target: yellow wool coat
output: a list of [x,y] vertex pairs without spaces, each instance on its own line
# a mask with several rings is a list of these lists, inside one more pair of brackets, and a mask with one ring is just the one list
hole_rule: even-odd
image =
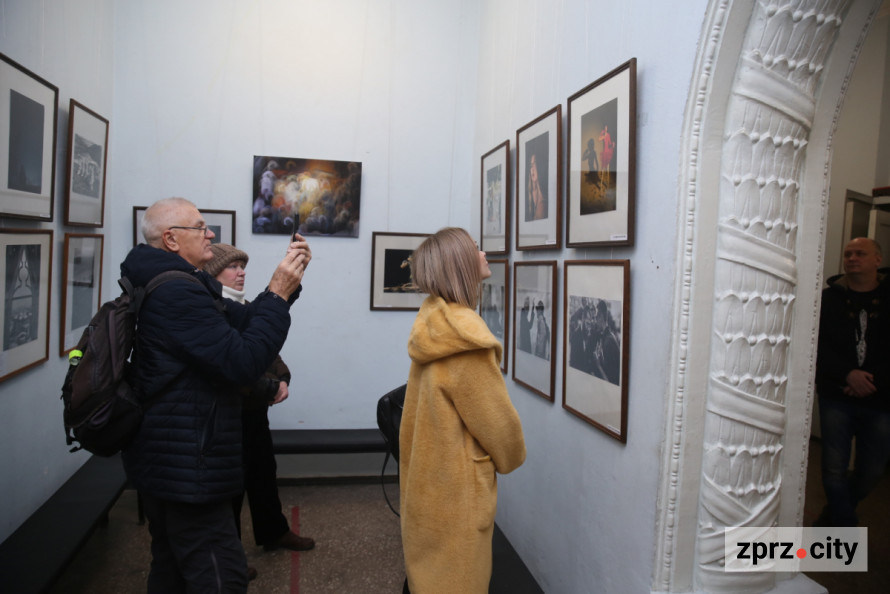
[[499,366],[503,348],[478,314],[470,308],[435,297],[426,298],[412,328],[408,346],[411,365],[400,432],[400,494],[402,538],[409,588],[413,594],[441,592],[488,593],[492,562],[492,540],[497,498],[496,472],[506,474],[521,466],[527,455],[520,419],[510,400]]

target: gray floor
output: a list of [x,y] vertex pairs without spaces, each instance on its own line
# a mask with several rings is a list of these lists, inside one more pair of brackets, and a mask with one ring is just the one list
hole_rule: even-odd
[[[297,524],[290,522],[295,532],[313,537],[317,544],[314,550],[301,553],[282,551],[266,552],[253,544],[249,513],[245,504],[242,519],[242,535],[249,564],[258,570],[258,578],[250,583],[250,591],[266,593],[398,593],[402,591],[404,572],[399,524],[399,518],[387,507],[380,482],[363,483],[280,486],[280,497],[290,521],[294,505],[298,507]],[[111,511],[108,524],[97,530],[51,590],[51,594],[144,592],[150,558],[150,537],[146,526],[138,524],[137,498],[134,491],[127,489]],[[509,594],[536,594],[542,592],[498,528],[493,544],[494,570],[491,592]],[[385,486],[393,506],[398,506],[398,486],[390,482]]]
[[[400,592],[404,574],[398,518],[387,507],[379,482],[365,484],[330,484],[280,487],[284,507],[299,506],[299,532],[317,539],[316,550],[298,554],[282,551],[267,553],[253,545],[247,506],[242,520],[245,547],[249,563],[258,569],[260,576],[250,585],[251,592],[313,594],[330,592],[357,593]],[[150,560],[148,530],[138,524],[135,492],[127,489],[111,511],[108,524],[97,529],[70,566],[53,587],[51,594],[89,594],[143,592]],[[869,527],[869,571],[865,573],[813,573],[808,576],[823,585],[833,594],[883,594],[890,591],[890,477],[889,473],[876,490],[860,506],[861,523]],[[516,594],[542,592],[501,533],[496,531],[494,546],[494,570],[491,592]],[[804,517],[804,525],[810,526],[825,505],[819,469],[820,443],[813,439],[811,446]],[[397,499],[398,491],[396,484],[387,484],[390,499]]]

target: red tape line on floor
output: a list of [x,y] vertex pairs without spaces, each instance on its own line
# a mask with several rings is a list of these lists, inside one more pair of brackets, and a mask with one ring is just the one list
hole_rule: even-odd
[[[299,594],[300,590],[300,554],[297,552],[291,552],[291,586],[290,590],[291,594]],[[292,510],[291,525],[291,530],[295,533],[300,535],[299,506],[293,506]]]

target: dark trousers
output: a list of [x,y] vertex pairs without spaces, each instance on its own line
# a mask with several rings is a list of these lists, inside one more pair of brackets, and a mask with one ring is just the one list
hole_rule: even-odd
[[[828,521],[835,526],[856,526],[858,522],[856,511],[857,504],[872,490],[885,474],[890,456],[890,411],[880,410],[858,404],[854,399],[832,398],[822,396],[820,400],[820,418],[822,438],[822,480],[827,499]],[[854,436],[856,440],[856,455],[852,476],[848,472],[852,451],[852,444]]]
[[147,590],[149,594],[163,594],[192,592],[221,593],[243,593],[247,591],[247,561],[232,518],[230,504],[226,501],[216,503],[194,504],[166,501],[143,493],[142,498],[152,540],[151,544],[152,558]]
[[[254,539],[257,545],[272,543],[290,530],[288,521],[281,511],[282,507],[277,486],[277,466],[274,455],[272,438],[268,418],[268,406],[255,409],[245,409],[242,413],[243,437],[242,443],[244,462],[244,483],[252,520]],[[243,499],[243,494],[234,499],[233,508],[240,535],[240,518]]]

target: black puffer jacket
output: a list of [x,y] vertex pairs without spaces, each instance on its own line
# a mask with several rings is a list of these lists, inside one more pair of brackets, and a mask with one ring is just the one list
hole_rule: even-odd
[[138,286],[145,286],[155,275],[167,270],[183,270],[195,275],[202,284],[176,279],[163,284],[146,298],[141,311],[137,339],[138,358],[137,373],[146,400],[150,403],[137,436],[123,454],[124,464],[129,479],[138,490],[162,499],[192,503],[202,503],[230,498],[242,491],[241,432],[241,402],[237,386],[253,384],[269,366],[284,343],[290,323],[289,304],[275,295],[263,293],[247,306],[226,299],[224,314],[215,306],[214,299],[220,298],[220,284],[204,272],[197,270],[180,256],[142,244],[133,249],[121,265],[121,273]]
[[[837,275],[827,280],[828,287],[823,290],[819,332],[816,383],[820,397],[851,398],[861,405],[890,410],[890,327],[890,269],[883,268],[878,273],[879,287],[869,294],[867,311],[866,352],[864,363],[860,366],[857,359],[856,338],[860,326],[859,315],[860,308],[859,300],[852,298],[844,275]],[[862,369],[873,374],[876,393],[870,397],[858,398],[843,395],[847,375],[854,369]]]

